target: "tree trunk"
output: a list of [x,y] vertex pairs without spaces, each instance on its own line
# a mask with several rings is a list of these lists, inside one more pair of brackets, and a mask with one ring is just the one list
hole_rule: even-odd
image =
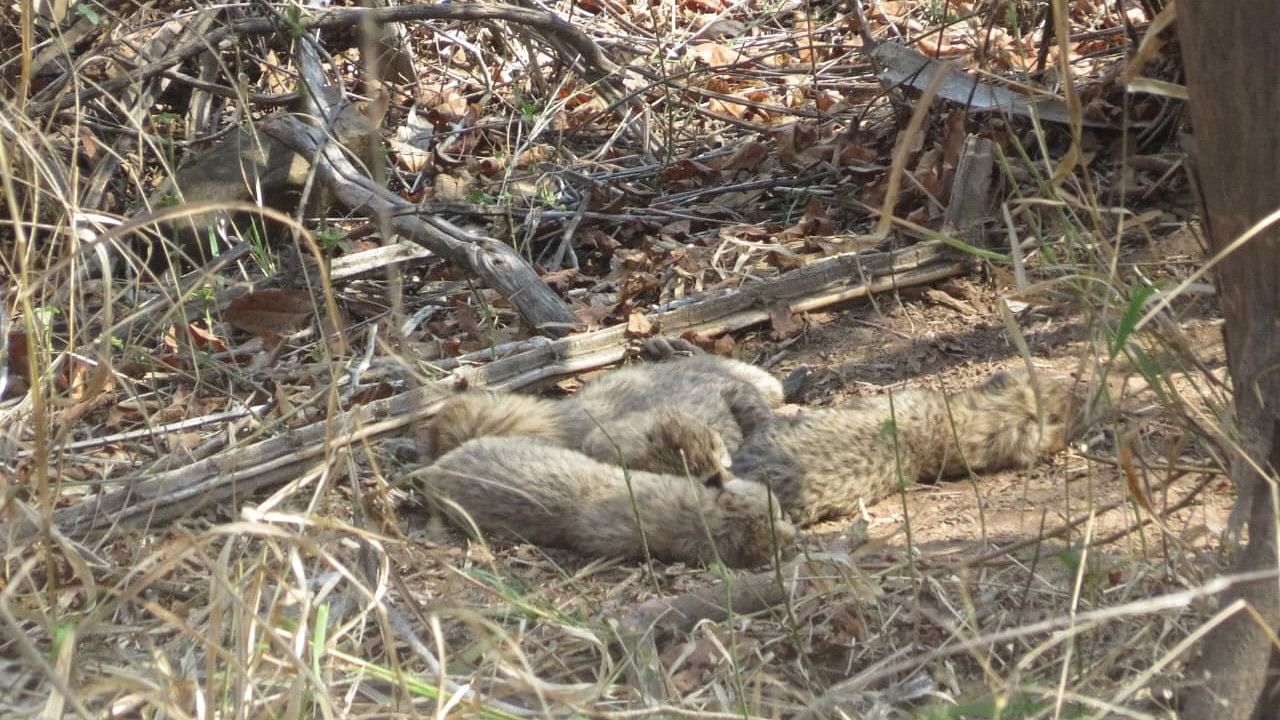
[[[1275,0],[1179,0],[1177,25],[1184,59],[1196,147],[1195,160],[1210,246],[1216,254],[1280,205],[1280,95],[1275,87],[1280,74],[1280,3]],[[1232,378],[1240,447],[1264,472],[1260,473],[1242,457],[1234,459],[1232,472],[1238,491],[1237,504],[1248,518],[1248,547],[1237,562],[1237,572],[1276,569],[1276,470],[1280,464],[1280,228],[1273,225],[1225,258],[1217,267],[1217,285],[1222,308],[1227,359]],[[1184,697],[1182,717],[1248,720],[1259,703],[1273,649],[1254,616],[1240,611],[1203,639],[1201,657],[1192,670],[1191,681],[1206,680],[1192,687]],[[1280,627],[1280,580],[1272,579],[1239,585],[1226,593],[1223,600],[1247,599],[1271,628]]]

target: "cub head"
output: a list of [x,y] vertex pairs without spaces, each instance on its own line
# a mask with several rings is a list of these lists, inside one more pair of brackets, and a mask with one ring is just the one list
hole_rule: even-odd
[[650,455],[654,460],[651,470],[695,478],[712,487],[721,487],[733,477],[731,471],[732,459],[719,433],[697,418],[682,410],[671,408],[659,408],[654,414],[645,436]]
[[767,564],[772,561],[777,551],[788,547],[796,539],[797,531],[783,511],[777,499],[765,484],[739,479],[731,479],[720,486],[708,488],[704,511],[719,557],[730,567],[749,567]]
[[1041,456],[1064,450],[1072,430],[1074,400],[1066,383],[1059,379],[1042,374],[1036,376],[1037,386],[1033,386],[1030,376],[1025,373],[997,372],[978,388],[977,412],[991,424],[988,440],[1006,446],[1009,463],[1016,465],[1029,465]]

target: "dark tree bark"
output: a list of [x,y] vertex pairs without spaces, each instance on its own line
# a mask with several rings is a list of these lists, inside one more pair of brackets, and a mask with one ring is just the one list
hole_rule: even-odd
[[[1195,160],[1210,245],[1215,254],[1280,206],[1280,40],[1280,3],[1275,0],[1179,0],[1177,25],[1184,58],[1196,147]],[[1240,448],[1264,471],[1260,473],[1242,457],[1234,460],[1232,472],[1239,494],[1236,502],[1248,519],[1248,546],[1237,562],[1237,572],[1276,569],[1276,468],[1280,468],[1280,228],[1274,224],[1223,259],[1217,267],[1217,286],[1225,319],[1224,330],[1228,364],[1232,377]],[[1259,702],[1274,649],[1254,615],[1240,611],[1205,637],[1192,680],[1205,679],[1204,685],[1194,685],[1184,697],[1182,717],[1247,720],[1256,710],[1272,714]],[[1223,595],[1223,603],[1239,598],[1248,601],[1271,628],[1280,627],[1280,580],[1269,579],[1237,586]]]

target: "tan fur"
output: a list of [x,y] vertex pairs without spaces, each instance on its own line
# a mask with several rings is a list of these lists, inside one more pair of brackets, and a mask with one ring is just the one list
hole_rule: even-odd
[[719,559],[729,567],[748,567],[769,563],[776,549],[793,541],[795,532],[763,485],[737,480],[710,487],[689,478],[638,471],[627,472],[570,450],[519,437],[474,439],[441,457],[435,464],[415,474],[420,488],[441,507],[468,524],[446,500],[458,505],[482,532],[545,546],[568,548],[591,556],[642,558],[646,542],[650,554],[659,560],[705,563]]
[[900,477],[905,483],[982,471],[1031,466],[1043,455],[1065,448],[1071,399],[1065,387],[1042,380],[1044,425],[1040,422],[1035,395],[1028,378],[999,373],[980,386],[948,396],[938,391],[910,390],[892,394],[892,415],[888,395],[846,407],[809,410],[792,417],[779,417],[751,438],[734,454],[733,467],[737,477],[770,484],[793,521],[804,524],[857,511],[859,500],[875,500],[898,487]]
[[719,435],[696,417],[674,407],[607,419],[598,427],[575,404],[515,393],[466,392],[449,399],[429,424],[426,435],[431,459],[440,457],[471,439],[490,436],[507,437],[520,436],[531,437],[547,444],[578,450],[595,459],[632,469],[694,477],[704,481],[729,479],[730,455]]
[[720,435],[725,446],[732,452],[741,444],[742,438],[768,423],[772,416],[772,408],[782,404],[783,394],[781,383],[763,370],[742,362],[710,355],[697,356],[656,363],[642,363],[617,369],[586,385],[568,401],[576,405],[589,422],[593,420],[611,431],[620,419],[637,417],[637,413],[666,408],[679,409],[700,420]]
[[628,468],[691,477],[708,482],[724,482],[732,478],[729,469],[731,457],[720,435],[699,419],[680,409],[664,407],[651,412],[643,411],[614,418],[587,433],[579,449],[594,459]]
[[743,436],[766,424],[772,416],[771,407],[782,403],[782,385],[765,371],[742,362],[708,355],[656,363],[638,364],[609,372],[567,400],[555,401],[515,393],[465,392],[449,400],[429,425],[427,434],[431,457],[438,457],[475,437],[530,435],[549,443],[581,451],[598,460],[636,469],[708,479],[729,477],[730,453],[740,444]]
[[555,401],[524,394],[481,391],[468,391],[454,396],[447,400],[428,426],[427,435],[431,457],[440,457],[471,439],[484,436],[530,436],[558,445],[571,445],[569,430],[564,419],[564,408]]

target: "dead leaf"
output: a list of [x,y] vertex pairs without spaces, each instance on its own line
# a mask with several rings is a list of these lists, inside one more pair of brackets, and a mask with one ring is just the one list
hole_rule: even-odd
[[730,66],[748,59],[741,51],[715,42],[696,43],[691,49],[692,55],[698,60],[714,68]]
[[749,106],[713,97],[708,100],[707,109],[713,113],[739,119],[743,119],[752,108]]
[[202,322],[197,321],[181,326],[177,325],[171,326],[164,336],[164,342],[166,346],[174,350],[183,349],[193,349],[203,352],[222,352],[227,350],[227,345],[222,339],[203,326]]
[[736,343],[734,339],[731,335],[725,334],[716,339],[712,344],[711,348],[714,353],[721,356],[732,357],[736,349]]
[[29,345],[26,332],[10,332],[8,339],[7,362],[6,366],[18,378],[23,379],[25,388],[30,382],[30,368],[28,355]]
[[692,181],[699,186],[703,185],[717,178],[719,174],[717,170],[703,163],[689,159],[682,159],[673,164],[668,166],[661,171],[658,176],[659,183],[666,184],[680,183],[686,181]]
[[942,144],[942,156],[944,167],[955,168],[959,163],[964,144],[967,137],[965,123],[967,116],[963,109],[957,108],[948,113],[944,120]]
[[596,330],[602,328],[605,320],[611,316],[616,308],[616,304],[608,304],[604,305],[592,305],[575,309],[574,314],[580,320],[587,330]]
[[933,58],[955,58],[967,56],[973,48],[962,38],[950,36],[945,36],[940,40],[937,34],[928,34],[919,38],[915,46],[924,54]]
[[733,4],[725,0],[683,0],[679,5],[680,9],[691,12],[707,14],[717,14],[729,8]]
[[270,94],[285,94],[294,91],[295,78],[286,70],[286,64],[282,62],[274,50],[269,50],[263,62],[259,64],[260,75],[259,86],[263,92]]
[[457,176],[443,173],[436,175],[433,181],[433,198],[439,202],[455,202],[462,203],[469,202],[470,195],[475,183],[470,175],[463,169],[459,169]]
[[395,388],[387,383],[376,383],[363,388],[353,395],[350,401],[350,406],[355,407],[390,397],[396,393]]
[[835,224],[827,215],[825,209],[815,196],[810,196],[806,204],[805,214],[797,224],[779,233],[779,240],[784,242],[793,241],[810,237],[818,237],[829,236],[835,233],[836,229]]
[[559,292],[565,292],[573,286],[574,281],[578,279],[580,271],[574,268],[566,268],[560,270],[543,273],[540,277],[544,284]]
[[768,146],[760,142],[751,141],[740,145],[729,157],[718,164],[721,171],[732,172],[755,169],[769,154]]
[[434,134],[434,129],[432,125],[418,116],[415,107],[409,113],[404,124],[397,129],[394,136],[389,140],[390,148],[399,166],[409,172],[422,172],[429,167],[433,156],[430,149]]
[[289,335],[302,330],[307,324],[315,309],[309,292],[296,289],[267,289],[240,296],[231,302],[223,312],[223,319],[234,328],[260,335],[265,341],[270,336]]
[[427,119],[439,128],[444,129],[445,126],[462,123],[470,116],[473,111],[466,99],[455,89],[449,89],[430,98],[435,101],[428,105]]
[[631,312],[628,317],[625,335],[630,338],[640,338],[647,337],[653,333],[653,327],[652,323],[644,313],[638,310]]
[[805,266],[806,262],[804,257],[796,253],[789,250],[781,249],[769,251],[766,256],[766,262],[770,265],[784,272],[800,268]]
[[842,135],[836,142],[836,146],[833,155],[833,162],[842,167],[858,164],[863,165],[877,161],[880,157],[880,152],[854,139]]

